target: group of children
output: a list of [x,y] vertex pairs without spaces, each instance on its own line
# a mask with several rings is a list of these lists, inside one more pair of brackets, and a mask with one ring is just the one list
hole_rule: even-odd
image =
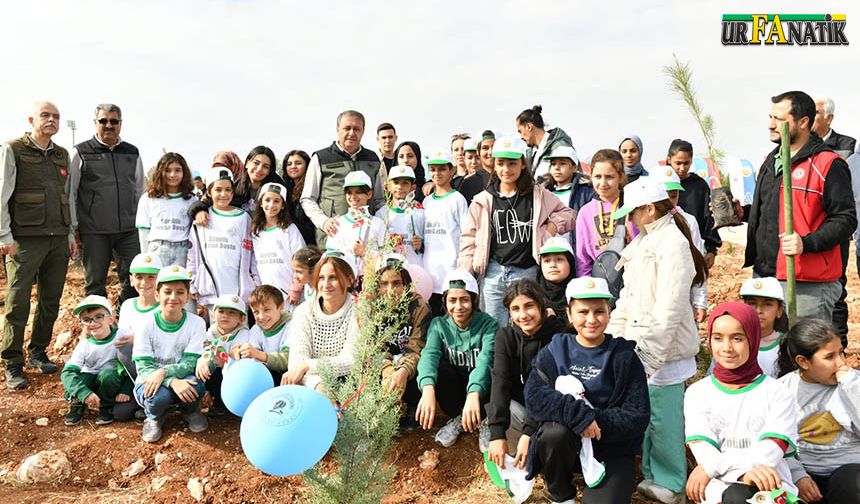
[[[432,429],[441,410],[449,420],[435,433],[438,444],[450,448],[463,432],[478,432],[479,448],[500,467],[508,461],[534,475],[542,474],[552,502],[574,503],[573,473],[584,474],[584,502],[629,502],[634,490],[661,502],[745,502],[759,491],[787,491],[809,501],[856,503],[860,465],[860,376],[845,365],[838,339],[827,324],[803,320],[786,333],[781,285],[773,278],[751,278],[741,288],[742,303],[721,304],[709,316],[707,346],[713,358],[710,375],[685,390],[685,383],[697,373],[698,323],[706,320],[710,217],[697,200],[688,214],[682,208],[692,150],[684,141],[673,142],[666,165],[645,173],[640,162],[642,142],[635,135],[622,141],[621,151],[601,150],[592,158],[589,194],[574,149],[562,146],[550,153],[549,188],[536,184],[526,164],[526,146],[517,139],[497,139],[493,145],[494,173],[470,205],[451,184],[458,170],[444,150],[434,151],[427,161],[432,191],[418,204],[414,168],[398,164],[388,172],[386,207],[370,210],[373,183],[364,171],[348,172],[343,186],[348,208],[323,252],[307,246],[290,218],[288,189],[277,183],[262,184],[250,214],[231,205],[235,181],[230,170],[217,166],[203,174],[209,206],[206,226],[190,221],[191,175],[181,155],[167,154],[159,162],[137,217],[145,250],[131,265],[132,283],[140,296],[123,303],[116,326],[109,301],[88,295],[75,310],[85,332],[61,376],[70,404],[66,424],[80,424],[87,406],[98,411],[97,425],[142,413],[144,441],[160,440],[165,414],[175,406],[194,433],[209,426],[198,405],[207,392],[213,397],[208,416],[227,414],[218,389],[231,359],[252,358],[266,364],[276,383],[306,385],[326,393],[319,371],[324,360],[338,377],[348,373],[358,323],[352,296],[365,274],[376,273],[376,296],[402,297],[413,280],[407,266],[422,266],[433,280],[432,296],[426,300],[412,292],[405,319],[390,320],[395,336],[385,349],[384,387],[402,398],[403,424]],[[624,284],[616,294],[595,268],[603,252],[617,244],[618,264]],[[636,485],[635,456],[641,454],[643,481]],[[687,476],[686,446],[698,464]]]

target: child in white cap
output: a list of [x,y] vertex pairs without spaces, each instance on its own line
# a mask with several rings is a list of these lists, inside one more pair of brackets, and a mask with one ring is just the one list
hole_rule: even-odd
[[251,234],[253,242],[253,252],[260,283],[273,286],[285,292],[289,290],[293,282],[292,255],[306,245],[298,227],[291,220],[288,205],[288,192],[286,187],[276,182],[270,182],[261,186],[257,196],[258,204],[254,212],[251,227]]
[[758,363],[763,372],[773,378],[777,378],[779,371],[777,364],[780,343],[788,328],[788,322],[786,317],[784,295],[780,282],[775,277],[749,278],[742,285],[740,291],[741,300],[756,310],[761,326],[761,337],[758,354]]
[[586,484],[583,493],[584,502],[630,502],[636,479],[635,459],[649,420],[649,404],[644,370],[634,351],[634,343],[608,334],[611,295],[606,281],[600,278],[580,277],[570,281],[566,290],[568,316],[575,334],[564,333],[556,335],[549,344],[538,352],[525,387],[525,404],[530,418],[540,424],[530,444],[527,466],[529,480],[541,472],[552,502],[574,504],[577,490],[572,483],[572,474],[581,470]]
[[[110,303],[107,298],[97,295],[91,295],[84,298],[72,312],[78,317],[84,331],[70,358],[62,369],[61,378],[65,397],[69,403],[69,410],[64,419],[64,423],[69,426],[76,425],[82,421],[87,407],[98,410],[95,425],[105,425],[114,422],[113,408],[116,401],[126,402],[130,401],[130,380],[118,371],[116,349],[113,343],[116,336],[116,330],[113,326],[114,317]],[[126,393],[121,393],[127,380]]]
[[543,158],[549,160],[550,167],[545,187],[552,192],[564,203],[569,207],[577,211],[594,198],[595,193],[588,176],[579,170],[579,159],[576,151],[572,146],[559,145]]
[[418,387],[422,395],[417,408],[416,419],[424,429],[431,429],[436,419],[436,401],[450,420],[436,433],[436,442],[446,448],[453,445],[461,433],[479,431],[479,447],[483,452],[489,448],[490,434],[483,407],[489,400],[494,343],[499,324],[488,314],[478,310],[478,282],[467,272],[455,269],[446,276],[444,296],[448,312],[447,316],[434,318],[431,322],[427,334],[427,342],[418,363]]
[[156,442],[162,437],[164,416],[170,406],[177,405],[191,432],[202,432],[208,428],[208,420],[200,413],[199,403],[206,391],[204,382],[194,375],[198,358],[202,355],[206,329],[204,321],[196,315],[185,311],[184,307],[190,297],[191,273],[177,264],[160,269],[157,279],[157,293],[160,309],[136,328],[132,358],[138,371],[134,392],[136,400],[143,408],[146,416],[142,433],[143,440],[150,443]]
[[453,180],[456,170],[446,152],[441,149],[435,149],[428,160],[428,170],[434,191],[423,200],[425,221],[423,266],[433,278],[433,293],[428,301],[434,316],[441,316],[446,313],[442,296],[444,279],[448,273],[456,268],[460,247],[461,226],[468,210],[468,205],[464,196],[452,187]]
[[569,242],[564,237],[556,236],[546,240],[539,253],[540,261],[540,270],[537,276],[537,282],[549,300],[548,316],[557,317],[567,323],[567,300],[565,296],[565,291],[570,281],[575,277],[574,254]]
[[707,268],[703,257],[692,241],[687,223],[670,201],[664,185],[643,177],[625,187],[623,206],[612,214],[613,220],[627,216],[639,230],[639,235],[622,251],[618,266],[624,268],[623,277],[624,285],[612,315],[608,333],[636,342],[636,351],[649,378],[648,389],[651,402],[651,421],[643,445],[642,466],[645,479],[638,487],[640,493],[661,502],[675,502],[683,498],[687,472],[684,442],[684,382],[696,373],[696,355],[700,347],[699,333],[690,301],[691,287],[707,280]]
[[326,248],[330,250],[339,250],[350,256],[350,261],[358,266],[358,274],[361,274],[364,259],[370,254],[374,254],[383,248],[385,237],[385,222],[369,213],[369,206],[373,193],[372,181],[365,172],[358,170],[348,173],[345,178],[343,186],[346,200],[349,207],[346,214],[337,217],[337,232],[329,237],[326,243]]
[[391,168],[388,174],[387,191],[390,196],[387,206],[378,210],[375,216],[386,224],[386,229],[389,240],[395,240],[389,250],[405,255],[408,262],[414,264],[422,264],[423,256],[425,225],[425,214],[421,203],[415,200],[415,174],[411,167],[404,165],[396,165]]
[[215,299],[223,293],[237,293],[244,301],[258,283],[250,233],[251,218],[244,210],[231,206],[234,190],[234,182],[232,172],[225,167],[215,167],[205,171],[203,175],[207,185],[207,197],[213,203],[208,211],[209,219],[207,227],[192,225],[191,241],[192,245],[188,253],[188,269],[192,275],[191,294],[196,297],[199,304],[206,306],[207,312],[211,311]]
[[248,341],[249,332],[245,324],[246,318],[246,305],[237,294],[225,294],[217,298],[214,304],[213,322],[209,328],[203,346],[204,353],[197,361],[195,376],[206,383],[206,389],[212,397],[213,402],[208,411],[208,416],[212,417],[225,416],[228,411],[222,400],[220,390],[223,379],[223,372],[230,359],[239,359],[235,349],[240,345]]
[[478,150],[479,138],[468,138],[464,140],[463,149],[464,162],[466,167],[467,176],[473,176],[481,167],[480,156]]

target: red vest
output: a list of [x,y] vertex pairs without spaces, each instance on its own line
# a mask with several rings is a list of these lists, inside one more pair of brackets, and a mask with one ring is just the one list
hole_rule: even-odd
[[[817,230],[825,220],[827,216],[822,204],[825,180],[834,160],[840,157],[832,151],[823,151],[801,160],[793,165],[791,171],[794,233],[805,236]],[[797,281],[810,282],[831,282],[839,279],[842,274],[842,263],[840,245],[829,250],[820,252],[805,252],[799,256],[795,256],[795,276]],[[780,246],[777,261],[777,279],[786,280],[786,264],[785,257]],[[784,232],[784,209],[783,186],[780,182],[779,225],[780,234]]]

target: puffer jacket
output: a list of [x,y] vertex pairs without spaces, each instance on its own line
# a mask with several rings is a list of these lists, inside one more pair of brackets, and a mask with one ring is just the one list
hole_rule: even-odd
[[[462,226],[462,233],[460,239],[460,251],[457,264],[458,269],[468,271],[478,278],[482,278],[486,271],[490,254],[492,225],[490,219],[493,202],[493,195],[486,190],[475,196],[469,208],[465,221]],[[551,236],[546,229],[548,222],[553,222],[557,228],[557,234],[561,235],[574,230],[577,212],[569,208],[555,195],[539,185],[533,187],[533,256],[538,264],[540,263],[539,251],[545,240]]]
[[648,375],[652,375],[666,363],[695,356],[699,348],[698,332],[690,299],[690,291],[696,272],[688,241],[674,222],[670,213],[649,224],[623,251],[617,267],[624,267],[624,284],[606,332],[636,342],[636,351]]

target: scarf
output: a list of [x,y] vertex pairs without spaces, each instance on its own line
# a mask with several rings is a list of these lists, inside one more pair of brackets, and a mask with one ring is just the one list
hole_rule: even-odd
[[749,355],[745,363],[734,369],[727,369],[717,362],[712,373],[721,383],[736,385],[745,385],[754,381],[762,372],[757,361],[761,336],[761,329],[757,314],[754,309],[742,302],[735,301],[723,303],[717,306],[710,315],[708,323],[708,346],[711,347],[711,335],[714,321],[721,316],[728,315],[734,318],[740,322],[748,339]]
[[244,165],[238,155],[232,151],[220,151],[213,157],[212,167],[221,166],[228,168],[231,172],[233,174],[234,180],[239,180],[245,170]]
[[624,138],[619,144],[619,150],[621,145],[624,141],[629,140],[633,141],[637,146],[639,150],[640,156],[639,162],[635,165],[631,167],[624,166],[624,170],[625,174],[629,176],[634,175],[641,175],[644,171],[644,167],[641,161],[643,152],[643,145],[641,139],[636,135],[629,135]]
[[565,253],[570,267],[570,272],[567,278],[558,283],[547,280],[543,275],[539,268],[537,280],[538,284],[546,295],[549,301],[549,307],[556,311],[556,316],[563,320],[567,320],[567,315],[566,311],[567,305],[567,301],[565,298],[565,291],[568,284],[576,275],[575,262],[573,255]]

